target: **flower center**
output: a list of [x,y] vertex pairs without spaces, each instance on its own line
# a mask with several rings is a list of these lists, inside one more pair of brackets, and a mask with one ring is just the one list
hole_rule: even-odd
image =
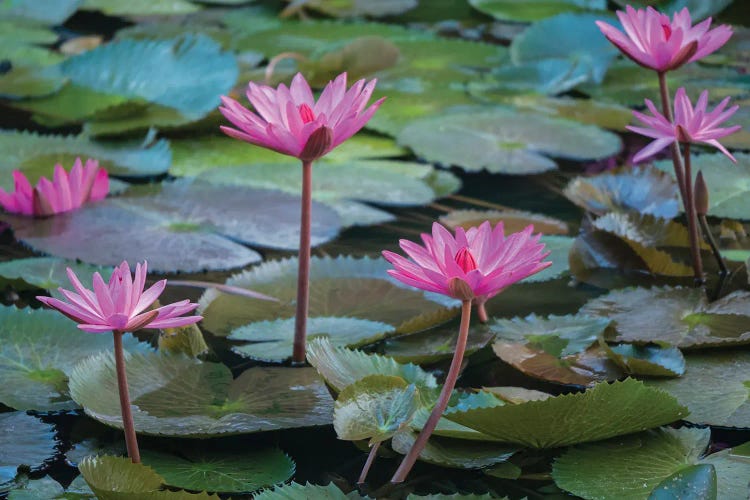
[[477,265],[476,261],[471,253],[467,247],[462,247],[456,254],[454,258],[455,261],[464,272],[467,273],[477,269]]
[[666,40],[669,40],[671,36],[672,32],[671,26],[670,25],[666,23],[662,23],[661,26],[663,30],[665,37]]
[[303,123],[309,123],[315,120],[315,116],[313,110],[306,104],[301,104],[298,108]]

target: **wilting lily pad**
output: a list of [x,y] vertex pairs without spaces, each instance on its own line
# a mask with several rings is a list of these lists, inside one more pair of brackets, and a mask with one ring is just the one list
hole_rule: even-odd
[[542,401],[534,401],[518,404],[469,409],[465,411],[450,410],[445,414],[448,419],[506,442],[516,443],[535,448],[548,448],[604,439],[666,424],[685,417],[689,412],[666,392],[653,389],[634,379],[627,379],[621,382],[601,383],[584,392],[553,397]]
[[665,344],[685,348],[730,345],[750,343],[750,292],[736,291],[712,303],[708,301],[703,289],[677,287],[657,287],[652,289],[640,288],[631,288],[613,291],[606,295],[593,299],[581,309],[582,313],[603,317],[612,321],[617,333],[616,340],[621,342]]
[[489,110],[482,108],[446,114],[436,117],[416,121],[402,130],[398,137],[399,143],[413,149],[417,155],[431,162],[459,166],[468,171],[488,170],[493,173],[516,174],[535,174],[557,168],[556,163],[545,155],[569,159],[598,159],[616,154],[621,148],[621,141],[616,135],[593,126],[506,108],[497,107]]
[[419,405],[419,400],[416,386],[397,376],[385,375],[369,375],[345,387],[339,394],[334,407],[333,425],[339,439],[354,441],[369,439],[370,446],[388,439],[409,423]]
[[470,4],[475,8],[500,20],[510,21],[531,22],[541,20],[561,13],[591,10],[605,10],[607,1],[601,0],[469,0]]
[[588,211],[600,215],[613,211],[632,211],[669,219],[676,217],[680,210],[679,194],[674,178],[652,167],[632,167],[589,177],[577,177],[565,187],[564,194],[569,200]]
[[[388,263],[382,259],[340,257],[336,258],[313,258],[311,265],[310,289],[315,291],[310,296],[310,316],[317,317],[327,316],[350,317],[375,321],[391,325],[397,332],[402,333],[421,330],[448,319],[445,314],[447,309],[453,311],[454,302],[436,294],[427,294],[401,285],[387,275]],[[279,299],[279,303],[249,301],[245,298],[223,294],[208,290],[201,299],[201,313],[204,317],[203,326],[216,335],[226,336],[233,329],[255,321],[271,320],[293,317],[295,310],[297,271],[297,259],[286,259],[265,263],[250,270],[233,276],[227,280],[227,284],[251,289]]]
[[[11,307],[1,307],[0,312],[0,377],[4,382],[0,387],[0,402],[10,407],[21,410],[53,411],[74,409],[78,407],[68,394],[68,377],[78,361],[104,350],[112,350],[112,337],[106,334],[96,335],[84,332],[76,327],[75,323],[54,311],[25,309],[21,310]],[[152,349],[148,344],[140,342],[128,333],[124,340],[125,349],[131,352],[146,352]]]
[[646,381],[647,385],[667,391],[690,409],[690,415],[685,419],[694,423],[729,427],[750,428],[750,394],[748,390],[750,386],[750,351],[707,351],[703,353],[689,354],[685,356],[686,365],[684,374],[680,378],[660,380],[654,379]]
[[[426,331],[387,340],[384,346],[385,354],[399,362],[405,363],[407,362],[424,364],[436,362],[450,357],[454,354],[458,333],[458,328],[456,324],[451,323],[444,326],[430,329]],[[466,357],[486,346],[493,339],[494,334],[482,325],[473,325],[469,333],[466,348]]]
[[[571,448],[554,461],[553,476],[557,485],[573,494],[586,498],[595,498],[605,500],[639,500],[677,498],[745,498],[748,494],[747,478],[750,473],[750,462],[732,455],[732,449],[704,456],[710,437],[710,429],[686,428],[676,429],[662,428],[635,435]],[[699,476],[706,473],[715,473],[715,482],[706,481]],[[687,493],[679,494],[687,482],[692,486]]]
[[502,221],[506,233],[511,233],[521,231],[529,225],[533,224],[535,232],[539,232],[544,234],[565,235],[569,232],[568,226],[564,221],[543,215],[527,212],[512,210],[472,210],[456,210],[440,217],[440,222],[452,229],[459,227],[466,229],[479,225],[485,221],[489,221],[493,226]]
[[333,482],[324,486],[307,483],[304,485],[297,483],[292,483],[269,490],[265,490],[254,497],[257,500],[306,500],[310,499],[331,500],[365,500],[371,498],[369,497],[360,495],[356,490],[349,493],[345,493],[337,486]]
[[25,465],[33,471],[43,468],[44,462],[55,456],[57,443],[53,426],[42,422],[38,419],[23,412],[0,413],[0,461],[0,488],[15,477],[18,466]]
[[[132,355],[127,360],[128,377],[136,430],[145,434],[191,437],[203,437],[254,432],[330,424],[333,402],[313,369],[251,368],[234,380],[230,370],[224,364],[203,362],[185,356],[153,353],[149,355]],[[88,415],[110,426],[122,427],[113,357],[108,352],[83,360],[74,368],[69,384],[72,397],[83,407]]]
[[263,449],[253,449],[242,453],[218,452],[185,453],[182,457],[159,452],[145,451],[142,456],[143,463],[152,468],[164,479],[164,483],[170,486],[195,491],[203,491],[229,493],[247,493],[282,483],[294,475],[295,463],[285,453],[276,448],[267,448]]
[[[227,338],[231,340],[247,341],[246,343],[232,347],[232,351],[244,357],[263,361],[278,362],[285,360],[291,356],[294,337],[294,318],[252,323],[233,330]],[[307,335],[308,339],[318,336],[326,336],[337,346],[357,347],[377,341],[393,330],[393,327],[387,324],[363,319],[340,317],[309,317],[307,324]]]
[[[432,436],[418,458],[429,463],[451,468],[470,469],[483,468],[507,461],[519,448],[502,444],[456,439],[437,436]],[[417,437],[417,433],[408,430],[397,433],[393,438],[391,446],[396,452],[406,455],[411,448]]]

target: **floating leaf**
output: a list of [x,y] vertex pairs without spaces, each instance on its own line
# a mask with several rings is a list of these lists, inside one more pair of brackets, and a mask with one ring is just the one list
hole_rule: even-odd
[[125,3],[120,2],[116,0],[83,0],[82,10],[98,11],[110,16],[138,16],[161,15],[171,15],[188,14],[200,10],[200,7],[185,0],[130,0]]
[[[232,351],[242,356],[257,360],[273,362],[279,362],[283,361],[291,356],[294,337],[295,318],[274,320],[252,323],[233,330],[227,338],[231,340],[247,341],[245,344],[232,346]],[[327,336],[335,346],[357,347],[375,342],[393,330],[392,326],[384,323],[357,318],[335,317],[309,317],[307,324],[307,339],[317,336]]]
[[29,481],[20,488],[11,490],[8,495],[8,500],[94,500],[96,497],[83,478],[79,476],[69,485],[67,489],[49,476],[45,476],[42,478]]
[[662,218],[670,219],[676,217],[680,211],[679,195],[676,183],[673,178],[652,167],[634,167],[604,173],[591,177],[577,177],[566,186],[564,194],[570,201],[590,212],[600,216],[612,211],[633,211],[643,214],[649,214]]
[[559,277],[568,270],[568,256],[574,243],[575,239],[570,237],[550,235],[543,235],[538,242],[545,244],[545,250],[551,253],[544,259],[552,262],[552,265],[540,272],[523,279],[523,283],[533,283],[545,281]]
[[[401,14],[417,6],[417,0],[383,0],[376,2],[370,2],[359,0],[308,0],[299,5],[307,9],[311,9],[330,16],[342,18],[351,17],[381,17]],[[296,4],[292,2],[292,7]],[[288,7],[285,12],[289,11]]]
[[11,18],[18,18],[53,25],[61,24],[77,10],[81,0],[11,0],[0,5],[0,17]]
[[665,377],[677,377],[683,375],[685,370],[685,360],[680,350],[676,347],[642,346],[627,344],[623,344],[607,347],[605,343],[605,348],[610,356],[627,374],[634,375]]
[[[128,378],[136,431],[147,434],[203,438],[212,436],[249,433],[309,426],[325,425],[331,422],[332,401],[313,369],[251,368],[234,380],[230,370],[224,364],[203,362],[184,356],[153,353],[149,355],[132,355],[127,360]],[[83,360],[73,369],[69,384],[72,397],[83,407],[88,415],[108,425],[121,428],[122,422],[117,394],[114,359],[108,352]]]
[[419,499],[434,500],[449,500],[453,499],[462,500],[492,500],[490,499],[508,500],[508,497],[499,497],[489,494],[457,494],[436,494],[422,495],[410,494],[407,498],[407,500],[415,500]]
[[[432,363],[451,357],[454,353],[459,330],[456,324],[450,323],[444,327],[436,328],[414,334],[387,340],[384,346],[385,354],[402,363],[408,362],[421,364]],[[485,347],[494,337],[493,333],[482,326],[473,326],[470,330],[467,342],[465,355],[468,356]]]
[[[34,99],[18,101],[11,104],[15,107],[32,113],[32,119],[39,124],[50,126],[56,126],[69,123],[78,123],[97,115],[108,114],[119,106],[128,102],[128,97],[97,92],[87,87],[72,84],[68,82],[57,92],[51,95],[39,97]],[[61,73],[59,78],[62,83],[64,78]],[[58,65],[55,70],[60,73]]]
[[[0,312],[0,377],[4,382],[0,387],[0,402],[12,408],[23,410],[53,411],[74,409],[78,407],[68,394],[68,378],[77,362],[100,351],[113,349],[111,335],[94,335],[79,330],[73,322],[54,311],[25,309],[21,310],[11,307],[1,307]],[[125,349],[131,352],[146,352],[152,349],[148,344],[139,342],[129,333],[124,340]]]
[[199,328],[195,323],[190,325],[174,328],[164,328],[160,333],[158,339],[158,350],[174,354],[183,353],[191,357],[198,357],[207,353],[209,348]]
[[[507,461],[519,449],[508,445],[432,436],[419,456],[420,460],[445,467],[465,469],[483,468]],[[416,440],[417,433],[409,431],[402,431],[394,436],[391,445],[396,452],[406,455]]]
[[493,226],[502,221],[505,233],[519,232],[529,225],[534,225],[534,231],[545,234],[566,235],[569,231],[568,226],[564,221],[543,215],[527,212],[512,210],[454,210],[445,215],[440,216],[439,221],[452,229],[459,227],[466,229],[479,225],[485,221],[489,221]]
[[0,413],[0,460],[0,488],[16,476],[16,471],[19,466],[27,466],[33,471],[43,468],[44,462],[55,456],[57,443],[53,426],[42,422],[38,419],[23,412]]
[[675,398],[663,391],[655,390],[632,378],[621,382],[601,383],[584,392],[553,397],[542,401],[533,401],[519,404],[470,409],[465,411],[456,410],[445,413],[448,419],[509,443],[516,443],[535,448],[548,448],[604,439],[670,423],[687,416],[687,408],[680,406]]
[[211,452],[185,453],[182,457],[159,452],[144,451],[142,458],[144,463],[156,471],[168,486],[190,490],[229,493],[247,493],[282,483],[294,474],[295,464],[285,453],[276,448],[264,448],[237,453],[225,452]]
[[616,154],[621,148],[620,139],[615,135],[593,126],[505,108],[496,107],[491,109],[482,108],[470,111],[463,111],[415,121],[400,132],[398,139],[399,143],[414,150],[417,155],[431,162],[459,166],[468,171],[487,170],[492,173],[517,174],[535,174],[557,168],[556,163],[545,155],[571,159],[599,159]]
[[48,290],[54,297],[63,298],[57,289],[61,287],[70,287],[66,269],[71,268],[85,286],[93,290],[91,280],[94,272],[99,272],[105,280],[109,279],[112,269],[93,266],[72,261],[50,257],[29,257],[31,258],[16,259],[0,263],[0,284],[7,279],[17,290],[38,288]]
[[[487,391],[469,392],[461,392],[454,390],[449,401],[448,407],[439,420],[432,435],[465,440],[488,442],[502,442],[503,440],[468,427],[447,418],[447,414],[453,411],[468,411],[480,408],[492,408],[505,405],[504,401]],[[423,406],[418,409],[410,425],[413,430],[418,432],[422,430],[430,416],[434,404],[437,399],[437,390],[433,397],[424,402]]]
[[52,94],[56,92],[63,86],[64,82],[57,66],[49,66],[40,68],[32,66],[15,66],[8,72],[0,75],[0,97],[14,99],[44,96]]
[[324,486],[307,483],[304,485],[296,483],[292,483],[275,488],[272,490],[266,490],[261,492],[255,496],[255,500],[306,500],[310,499],[331,500],[365,500],[371,498],[369,497],[360,495],[356,490],[346,494],[332,482]]
[[553,396],[551,394],[540,391],[518,387],[506,387],[484,387],[483,391],[491,393],[505,402],[513,404],[517,404],[530,401],[538,401],[547,399]]
[[612,321],[617,333],[615,340],[619,342],[640,343],[655,343],[686,348],[743,344],[750,342],[750,292],[736,291],[712,303],[709,302],[703,289],[677,287],[647,288],[631,288],[613,291],[606,295],[593,299],[581,309],[582,313],[603,317]]
[[678,429],[662,428],[631,436],[571,448],[554,461],[553,476],[557,485],[574,494],[584,498],[638,500],[676,498],[711,498],[711,488],[706,490],[700,489],[680,494],[686,483],[693,482],[694,487],[706,483],[700,476],[709,471],[715,471],[714,498],[745,498],[749,493],[746,478],[750,472],[750,464],[731,455],[731,450],[726,450],[706,456],[702,456],[710,440],[710,429],[684,428]]
[[499,20],[509,21],[530,22],[536,21],[567,12],[575,12],[591,10],[606,10],[606,1],[602,0],[469,0],[470,4],[475,8]]
[[[313,317],[333,316],[358,318],[389,324],[399,333],[407,333],[409,323],[418,317],[426,315],[435,315],[434,322],[443,322],[448,318],[436,314],[450,309],[456,312],[454,302],[436,294],[427,294],[399,284],[387,275],[388,263],[381,259],[345,257],[331,258],[314,258],[311,263],[310,289],[315,291],[310,298],[309,315]],[[243,287],[280,299],[278,303],[253,301],[208,290],[201,299],[201,313],[204,317],[203,327],[217,335],[226,336],[233,329],[256,321],[273,320],[293,317],[295,310],[297,270],[297,258],[264,263],[250,270],[233,276],[226,281],[228,285]],[[420,321],[419,330],[432,326]]]
[[516,107],[575,121],[586,124],[594,125],[608,129],[624,131],[626,126],[632,121],[632,110],[616,103],[595,101],[591,99],[580,99],[568,97],[552,97],[540,95],[535,93],[516,95],[507,95],[507,91],[496,95],[483,93],[479,94],[485,98],[489,97],[500,104],[508,104]]

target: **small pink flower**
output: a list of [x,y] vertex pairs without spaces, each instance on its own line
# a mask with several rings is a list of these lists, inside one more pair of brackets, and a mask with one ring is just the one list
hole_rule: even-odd
[[642,66],[661,72],[675,69],[688,62],[693,62],[714,52],[726,43],[733,33],[729,25],[722,25],[710,31],[711,17],[693,27],[690,14],[687,7],[676,13],[671,21],[668,16],[657,11],[651,7],[637,10],[628,5],[625,12],[616,11],[625,33],[605,22],[599,21],[595,22],[604,35],[627,56]]
[[400,240],[400,246],[411,259],[386,250],[382,255],[396,268],[388,271],[390,275],[404,283],[421,289],[446,295],[462,300],[473,299],[476,304],[482,304],[508,286],[548,267],[552,263],[542,261],[550,252],[544,253],[544,245],[538,242],[541,235],[532,236],[533,226],[529,226],[524,230],[505,237],[502,221],[493,230],[489,222],[485,221],[478,227],[469,228],[466,232],[462,227],[457,228],[455,237],[442,225],[434,223],[432,227],[432,235],[422,234],[423,246],[407,240]]
[[37,297],[42,303],[59,311],[78,323],[78,328],[91,333],[98,333],[112,331],[131,332],[144,328],[171,328],[192,324],[201,320],[202,316],[180,316],[193,310],[199,305],[185,300],[151,310],[148,308],[160,296],[166,285],[166,280],[159,281],[144,292],[144,288],[147,272],[147,263],[136,265],[135,278],[132,277],[128,263],[124,260],[113,272],[108,285],[104,281],[98,272],[93,275],[93,291],[85,288],[71,269],[66,269],[69,279],[77,293],[60,288],[60,292],[69,302],[43,296]]
[[653,116],[634,111],[634,116],[647,127],[628,126],[628,130],[656,139],[634,156],[634,162],[639,162],[655,154],[676,141],[684,143],[700,142],[714,146],[736,163],[735,158],[717,140],[742,129],[739,125],[723,128],[719,128],[720,124],[728,119],[740,108],[736,105],[725,110],[730,98],[726,98],[719,103],[713,111],[707,113],[708,91],[703,90],[694,109],[687,95],[684,88],[679,88],[675,94],[674,109],[674,124],[667,120],[657,109],[651,100],[646,99],[645,103]]
[[109,189],[109,179],[106,169],[98,167],[98,161],[89,159],[83,167],[81,161],[78,157],[70,173],[66,172],[60,164],[55,165],[53,180],[42,177],[34,188],[22,172],[15,170],[13,174],[15,185],[14,193],[8,193],[0,187],[0,204],[7,212],[40,217],[52,215],[77,209],[87,202],[101,200],[107,196]]
[[251,111],[229,97],[221,96],[223,105],[218,109],[236,128],[222,126],[221,130],[232,137],[307,161],[312,161],[323,156],[356,133],[369,121],[384,99],[379,100],[365,110],[377,80],[366,83],[364,79],[358,81],[347,91],[346,87],[347,79],[346,73],[342,73],[333,81],[328,83],[316,102],[309,85],[299,72],[293,79],[289,88],[282,84],[275,88],[250,82],[246,96],[257,112]]

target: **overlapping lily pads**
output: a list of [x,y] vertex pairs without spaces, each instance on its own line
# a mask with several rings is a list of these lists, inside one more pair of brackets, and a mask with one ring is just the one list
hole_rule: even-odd
[[[458,335],[458,329],[455,324],[451,323],[441,327],[430,329],[426,331],[387,340],[384,345],[385,354],[399,362],[423,363],[433,363],[451,357],[454,352]],[[466,355],[468,356],[485,347],[493,338],[494,334],[483,326],[473,326],[470,330],[466,348]]]
[[[507,445],[434,436],[430,439],[418,458],[429,463],[451,468],[470,469],[484,468],[507,461],[519,449],[512,446]],[[410,431],[402,431],[395,435],[392,441],[392,448],[397,452],[405,455],[411,448],[416,439],[417,433]]]
[[[185,356],[153,353],[149,355],[137,354],[127,359],[128,377],[136,430],[145,434],[191,437],[202,437],[259,432],[271,430],[323,425],[331,423],[332,403],[329,394],[313,369],[251,368],[235,379],[224,364],[203,362]],[[123,427],[117,394],[114,359],[108,352],[81,361],[74,369],[70,377],[70,391],[72,396],[85,410],[88,415],[110,426]]]
[[602,0],[470,0],[471,5],[477,9],[494,17],[499,20],[529,22],[537,21],[560,13],[593,10],[602,10],[606,8],[606,2]]
[[33,471],[43,468],[44,462],[52,458],[56,452],[57,443],[53,426],[42,422],[38,419],[23,412],[9,412],[0,414],[0,441],[4,444],[0,449],[0,492],[4,491],[4,487],[16,476],[17,468],[22,465],[27,466]]

